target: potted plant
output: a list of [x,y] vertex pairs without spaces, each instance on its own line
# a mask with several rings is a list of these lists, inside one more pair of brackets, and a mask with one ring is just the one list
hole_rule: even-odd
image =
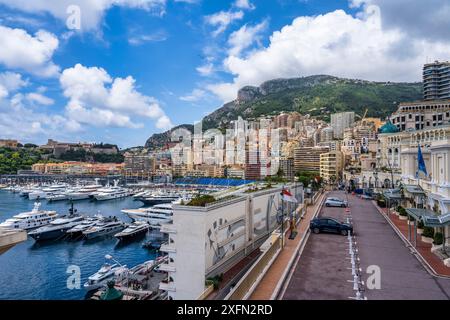
[[417,226],[417,232],[418,234],[422,234],[423,233],[424,225],[423,221],[421,220],[419,220]]
[[386,206],[386,202],[384,198],[380,196],[379,196],[377,200],[377,205],[381,208],[385,208]]
[[408,219],[408,215],[407,214],[406,209],[402,208],[404,207],[399,206],[398,208],[399,216],[400,220],[406,220]]
[[441,248],[443,244],[444,238],[443,234],[441,232],[437,232],[434,234],[433,241],[431,251],[433,251],[437,250]]
[[421,236],[423,242],[432,244],[434,240],[434,229],[430,227],[424,227]]

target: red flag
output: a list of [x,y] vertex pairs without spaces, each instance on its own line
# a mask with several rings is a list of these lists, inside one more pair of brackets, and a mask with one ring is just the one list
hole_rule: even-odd
[[284,201],[296,203],[298,202],[297,200],[288,190],[284,189],[282,191],[282,198]]

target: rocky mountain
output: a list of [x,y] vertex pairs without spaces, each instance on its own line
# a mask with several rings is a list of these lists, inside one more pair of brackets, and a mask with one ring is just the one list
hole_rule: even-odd
[[384,118],[396,110],[399,102],[414,101],[422,98],[422,83],[406,83],[372,82],[360,80],[345,79],[324,75],[317,75],[308,77],[288,79],[278,79],[265,82],[259,87],[248,86],[239,90],[237,99],[227,104],[204,118],[203,123],[203,128],[222,127],[231,119],[235,119],[239,116],[246,118],[255,118],[262,115],[278,114],[283,111],[296,111],[302,114],[309,114],[328,121],[331,113],[345,111],[353,111],[361,115],[368,108],[368,117],[379,117]]
[[[361,80],[346,79],[325,75],[316,75],[307,77],[287,79],[278,79],[267,81],[258,87],[248,86],[239,90],[237,99],[224,105],[220,108],[203,119],[203,129],[216,128],[224,129],[229,122],[241,116],[245,119],[255,118],[264,115],[271,115],[286,111],[296,111],[302,114],[309,114],[328,121],[331,113],[346,111],[354,111],[361,116],[368,107],[368,117],[379,117],[384,118],[396,110],[399,102],[415,101],[422,99],[422,83],[407,83],[373,82]],[[170,138],[170,133],[178,127],[164,133],[155,135],[148,141],[146,146],[158,146],[167,142],[166,138]],[[192,126],[182,125],[192,131]]]
[[163,133],[155,134],[153,135],[146,141],[145,148],[152,150],[152,149],[159,148],[166,146],[171,140],[172,132],[173,132],[178,129],[186,129],[192,132],[194,131],[194,125],[184,124],[173,128]]

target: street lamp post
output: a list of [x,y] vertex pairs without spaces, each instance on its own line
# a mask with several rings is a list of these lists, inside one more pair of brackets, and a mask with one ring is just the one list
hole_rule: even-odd
[[104,256],[107,260],[111,260],[118,264],[120,267],[126,269],[126,293],[130,292],[129,291],[129,271],[127,267],[123,265],[111,255],[108,254]]
[[[283,196],[283,192],[280,193],[281,199],[281,249],[285,248],[284,247],[284,205]],[[284,190],[284,187],[283,188]]]

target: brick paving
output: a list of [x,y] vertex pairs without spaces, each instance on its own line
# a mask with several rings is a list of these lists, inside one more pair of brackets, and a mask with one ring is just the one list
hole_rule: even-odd
[[[437,275],[446,277],[450,277],[450,268],[444,265],[443,261],[436,255],[431,252],[432,245],[421,240],[421,235],[417,235],[417,244],[416,249],[431,268]],[[402,233],[405,239],[409,239],[408,236],[408,225],[406,220],[402,220],[396,215],[392,213],[387,216],[387,208],[379,209],[390,219],[398,230]],[[414,245],[414,230],[412,225],[411,228],[411,244]]]

